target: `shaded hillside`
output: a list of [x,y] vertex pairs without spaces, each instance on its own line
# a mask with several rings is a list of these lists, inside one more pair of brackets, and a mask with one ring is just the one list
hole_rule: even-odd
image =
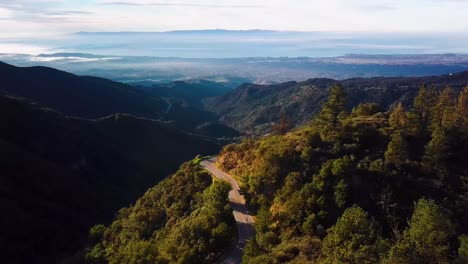
[[[221,122],[241,131],[250,130],[255,127],[265,131],[284,114],[299,124],[308,121],[319,109],[321,103],[327,96],[330,87],[339,82],[331,79],[311,79],[304,82],[289,82],[276,85],[265,85],[245,84],[223,96],[207,100],[206,109],[219,114]],[[348,94],[348,109],[364,102],[375,102],[385,108],[401,100],[407,107],[422,84],[433,85],[440,88],[449,85],[457,91],[468,83],[468,71],[455,74],[438,76],[409,78],[405,77],[387,78],[357,78],[340,81]]]
[[5,259],[12,263],[51,263],[74,250],[81,245],[90,226],[96,223],[108,223],[118,209],[132,202],[149,188],[175,170],[182,162],[191,158],[198,154],[213,154],[219,149],[218,145],[198,136],[187,134],[161,122],[119,114],[96,120],[90,120],[71,118],[49,109],[12,97],[0,96],[0,109],[3,114],[0,124],[0,208],[4,213],[1,219],[0,244]]
[[209,123],[207,122],[197,127],[196,130],[197,134],[203,135],[207,136],[211,138],[220,138],[224,137],[231,138],[239,137],[240,133],[237,131],[231,128],[221,124],[217,123]]
[[51,68],[43,67],[17,67],[0,62],[0,91],[10,95],[28,98],[59,111],[66,115],[84,118],[99,118],[118,113],[125,113],[141,117],[166,121],[173,121],[173,124],[179,128],[192,131],[198,126],[206,122],[213,122],[218,119],[215,114],[204,111],[201,106],[201,100],[207,97],[220,95],[226,92],[229,88],[211,82],[201,81],[192,81],[192,83],[176,82],[163,86],[155,86],[151,88],[143,87],[139,89],[129,85],[97,77],[83,76],[78,76]]
[[219,96],[223,95],[232,90],[232,89],[222,84],[217,83],[203,80],[191,80],[187,81],[176,81],[165,84],[156,84],[149,87],[147,86],[138,86],[137,88],[156,96],[166,98],[170,98],[178,102],[189,105],[199,108],[203,108],[202,100],[206,98]]
[[[168,106],[164,115],[165,120],[172,120],[175,126],[211,137],[233,137],[238,136],[238,132],[224,125],[216,122],[218,118],[216,114],[204,110],[203,101],[209,98],[215,97],[223,95],[232,90],[231,88],[219,83],[203,80],[190,80],[186,81],[176,81],[164,84],[157,84],[150,86],[136,86],[136,88],[154,96],[164,99],[168,104]],[[200,127],[205,129],[199,129]]]
[[97,77],[77,76],[69,73],[46,67],[17,67],[0,62],[0,91],[16,96],[26,97],[71,116],[77,116],[87,118],[97,118],[116,113],[127,113],[138,116],[156,119],[161,118],[163,111],[167,108],[167,104],[158,97],[151,96],[128,85]]

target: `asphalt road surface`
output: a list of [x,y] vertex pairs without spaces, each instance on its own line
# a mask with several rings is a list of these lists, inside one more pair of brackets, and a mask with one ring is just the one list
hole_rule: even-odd
[[235,219],[237,223],[239,234],[239,239],[238,243],[236,247],[228,257],[224,260],[223,264],[238,264],[242,263],[242,257],[244,248],[248,240],[254,236],[255,232],[253,225],[254,221],[251,215],[250,216],[245,205],[245,198],[240,194],[239,190],[239,186],[237,182],[231,176],[217,168],[215,165],[216,158],[212,158],[201,162],[201,166],[208,171],[217,178],[227,182],[233,187],[229,194],[229,200],[231,205],[233,209],[233,214]]

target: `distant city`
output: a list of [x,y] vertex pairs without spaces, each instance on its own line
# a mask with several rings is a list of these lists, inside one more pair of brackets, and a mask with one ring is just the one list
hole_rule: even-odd
[[294,80],[301,81],[313,78],[324,78],[343,79],[356,77],[397,76],[422,76],[446,74],[468,70],[468,55],[445,54],[435,55],[349,55],[333,57],[261,57],[239,58],[173,58],[149,56],[124,56],[98,55],[79,53],[55,53],[51,54],[31,55],[27,54],[0,54],[0,60],[18,66],[34,66],[38,65],[59,68],[80,75],[87,75],[103,77],[132,84],[147,85],[170,82],[178,80],[201,79],[222,83],[233,88],[243,83],[270,84]]

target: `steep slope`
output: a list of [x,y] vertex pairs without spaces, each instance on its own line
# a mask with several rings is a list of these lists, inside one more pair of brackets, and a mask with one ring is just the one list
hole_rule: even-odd
[[177,172],[149,190],[130,207],[120,210],[118,215],[112,224],[106,227],[102,225],[97,225],[90,230],[90,244],[83,254],[77,255],[76,261],[80,263],[126,263],[130,264],[145,263],[219,263],[219,259],[234,241],[236,231],[234,225],[231,209],[228,204],[228,193],[232,187],[228,184],[220,181],[212,180],[208,172],[202,169],[199,164],[200,160],[195,160],[183,164]]
[[122,83],[116,82],[101,78],[86,76],[78,76],[51,68],[43,67],[17,67],[0,62],[0,91],[10,95],[28,98],[59,111],[66,115],[84,118],[99,118],[118,113],[125,113],[140,117],[173,122],[173,125],[184,130],[193,131],[199,126],[207,122],[216,122],[218,118],[216,114],[204,111],[202,102],[205,98],[222,95],[231,89],[223,85],[203,80],[182,81],[148,87],[141,86],[135,87]]
[[203,108],[202,100],[206,98],[214,97],[223,95],[232,90],[232,89],[224,85],[213,82],[202,80],[190,80],[186,81],[176,81],[165,84],[158,84],[150,86],[142,86],[136,87],[150,94],[160,97],[171,98],[179,102],[199,108]]
[[372,104],[361,104],[351,112],[346,110],[346,96],[342,87],[336,86],[316,117],[310,123],[283,135],[273,135],[261,137],[226,146],[217,159],[217,167],[237,180],[255,219],[256,236],[245,246],[243,263],[466,263],[468,205],[468,86],[458,94],[449,89],[438,92],[424,88],[419,91],[413,105],[405,111],[400,104],[389,113]]
[[84,76],[77,76],[69,73],[46,67],[17,67],[0,62],[0,91],[16,96],[26,97],[71,116],[77,116],[87,118],[97,118],[117,113],[127,113],[138,116],[156,119],[161,118],[163,112],[167,107],[167,103],[155,96],[151,96],[128,85],[101,78]]
[[[329,92],[329,88],[339,82],[331,79],[311,79],[304,82],[289,82],[276,85],[265,85],[245,84],[223,96],[207,100],[206,109],[219,114],[221,122],[241,131],[251,130],[256,127],[263,131],[268,130],[272,123],[276,121],[283,115],[288,116],[298,124],[308,121],[317,111]],[[351,108],[363,102],[373,102],[387,108],[396,102],[402,101],[406,107],[411,102],[419,88],[422,84],[433,85],[440,88],[448,85],[458,90],[468,84],[468,72],[462,72],[457,74],[425,77],[367,78],[357,78],[340,81],[348,95],[348,107]]]
[[237,131],[225,125],[217,123],[211,123],[207,122],[197,127],[195,131],[198,134],[206,136],[213,138],[221,138],[225,137],[228,138],[232,138],[239,137],[240,135],[241,134]]
[[219,149],[218,145],[198,136],[188,134],[161,122],[120,114],[94,120],[71,118],[54,111],[26,101],[2,95],[0,99],[0,110],[3,114],[0,124],[0,209],[4,213],[1,219],[0,244],[5,259],[12,263],[52,263],[78,248],[83,242],[90,226],[96,223],[107,223],[118,209],[129,204],[164,177],[175,170],[180,163],[193,157],[198,154],[213,154]]
[[232,90],[231,88],[219,83],[203,80],[190,80],[186,81],[176,81],[164,84],[160,84],[149,86],[134,86],[138,89],[159,98],[163,98],[169,105],[164,115],[165,120],[173,120],[175,126],[198,133],[215,138],[226,137],[234,137],[238,136],[238,132],[224,125],[217,122],[218,116],[215,114],[204,110],[203,101],[209,98],[215,97],[223,95]]

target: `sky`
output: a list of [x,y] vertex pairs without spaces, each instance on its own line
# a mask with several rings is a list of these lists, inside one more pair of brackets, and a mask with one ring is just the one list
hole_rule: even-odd
[[162,31],[188,29],[258,29],[312,31],[383,31],[387,32],[430,31],[468,31],[468,0],[396,0],[392,1],[380,0],[267,0],[118,0],[0,0],[0,31],[1,37],[40,35],[86,31]]
[[41,52],[40,45],[31,45],[31,39],[47,38],[51,39],[58,38],[63,35],[81,31],[160,31],[214,29],[230,29],[237,30],[260,29],[287,31],[356,32],[378,33],[389,32],[410,33],[414,32],[423,33],[434,32],[468,34],[468,0],[334,0],[176,0],[27,0],[0,0],[0,52]]

